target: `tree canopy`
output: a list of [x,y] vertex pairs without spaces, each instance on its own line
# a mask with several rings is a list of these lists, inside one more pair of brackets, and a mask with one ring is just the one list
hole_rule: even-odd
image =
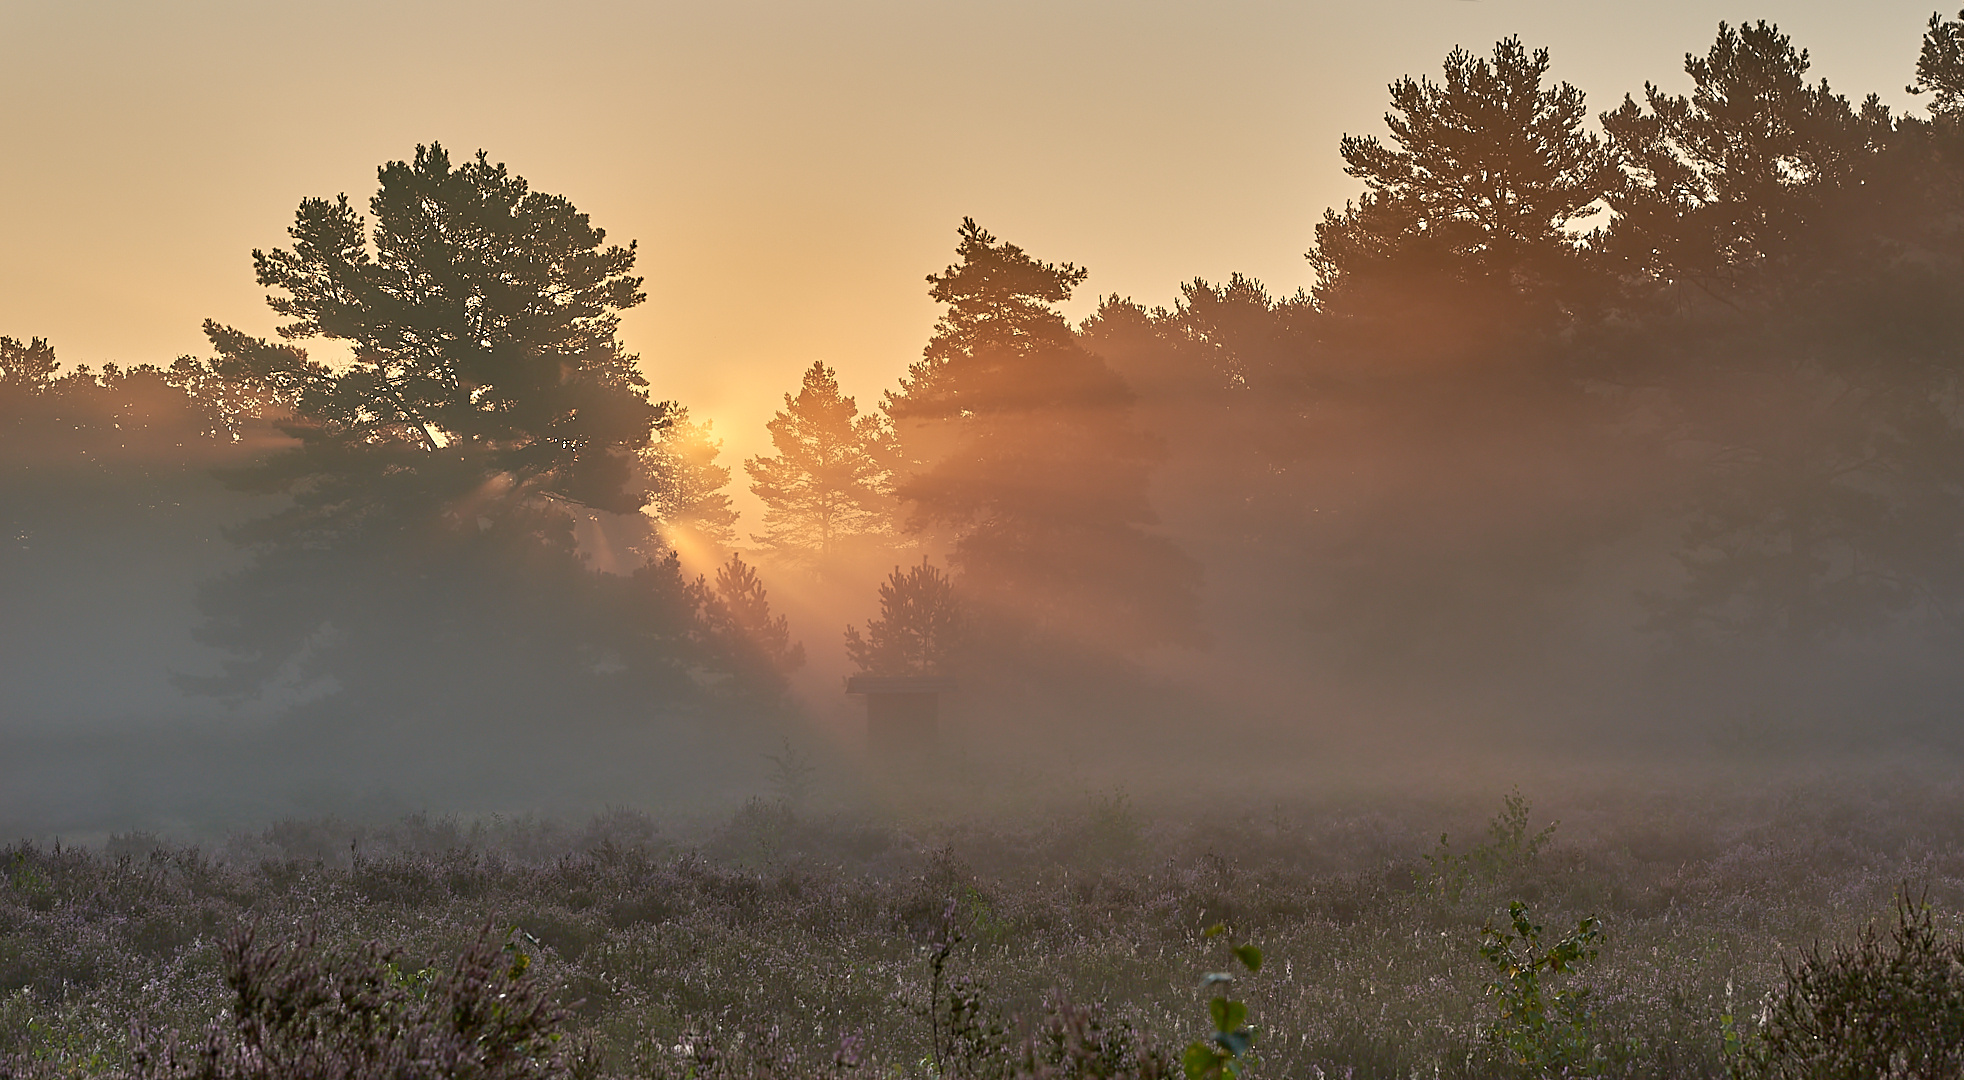
[[1960,11],[1957,20],[1945,20],[1939,12],[1931,15],[1923,41],[1915,71],[1916,79],[1907,89],[1912,94],[1930,93],[1934,95],[1928,107],[1931,113],[1938,116],[1954,116],[1964,109],[1964,11]]
[[713,421],[693,422],[686,407],[673,407],[652,444],[642,454],[651,499],[646,509],[662,525],[685,530],[715,545],[727,545],[735,540],[735,523],[740,515],[724,490],[730,482],[731,469],[716,463],[723,441],[713,436]]
[[754,568],[737,552],[717,570],[706,608],[706,622],[720,652],[727,658],[737,693],[774,700],[784,692],[786,675],[805,665],[804,645],[793,640],[787,616],[773,613],[766,588]]
[[[584,566],[575,545],[570,505],[630,514],[648,501],[647,476],[636,457],[667,408],[650,403],[634,360],[617,339],[619,311],[642,301],[632,246],[615,245],[564,197],[541,193],[482,153],[455,168],[439,144],[380,167],[369,221],[346,199],[306,199],[296,212],[292,248],[254,252],[255,271],[282,323],[276,343],[207,322],[219,375],[284,403],[292,446],[230,476],[244,490],[285,495],[286,507],[235,530],[254,558],[249,567],[204,588],[205,639],[232,657],[223,675],[195,685],[244,696],[277,682],[404,712],[443,697],[480,696],[490,711],[509,711],[557,686],[596,688],[630,642],[653,640],[629,630],[607,595],[612,586]],[[316,340],[344,343],[349,359],[331,364],[310,358],[300,344]],[[673,654],[664,662],[676,673],[690,661]],[[628,621],[666,618],[646,610]]]
[[[258,515],[229,532],[248,564],[203,587],[204,638],[230,658],[212,691],[351,703],[343,714],[386,717],[473,707],[503,715],[625,715],[674,698],[774,713],[803,654],[749,559],[827,569],[798,599],[843,595],[856,566],[895,564],[875,620],[847,629],[848,657],[871,673],[917,673],[942,667],[959,628],[964,686],[1040,717],[1050,689],[1143,685],[1146,659],[1183,675],[1263,657],[1341,707],[1341,687],[1435,693],[1453,709],[1533,670],[1589,694],[1590,664],[1694,664],[1773,656],[1747,697],[1816,677],[1805,657],[1919,657],[1926,685],[1957,688],[1950,661],[1964,620],[1964,73],[1964,18],[1931,17],[1913,77],[1929,108],[1906,116],[1835,91],[1778,25],[1730,22],[1683,60],[1686,93],[1645,86],[1590,124],[1581,93],[1520,38],[1447,54],[1441,72],[1392,83],[1383,133],[1347,135],[1337,148],[1360,193],[1315,229],[1316,288],[1278,296],[1247,276],[1185,282],[1162,308],[1107,295],[1079,326],[1062,311],[1089,277],[961,221],[952,263],[926,278],[940,317],[919,355],[871,416],[815,361],[766,426],[773,450],[743,463],[765,513],[759,547],[694,571],[697,552],[737,540],[719,432],[651,394],[619,337],[620,314],[642,300],[634,251],[481,153],[458,165],[436,144],[380,168],[374,198],[304,200],[284,248],[254,256],[280,327],[269,339],[207,323],[216,360],[63,371],[46,341],[0,338],[0,432],[13,582],[52,562],[69,488],[155,504],[154,455],[168,454],[187,493],[217,464]],[[1209,657],[1171,651],[1212,639],[1230,642]],[[682,554],[647,543],[653,516]]]
[[1715,42],[1703,56],[1686,54],[1684,69],[1695,85],[1691,95],[1668,95],[1646,84],[1644,107],[1627,96],[1620,108],[1601,117],[1626,173],[1608,200],[1618,215],[1605,249],[1636,270],[1664,278],[1712,284],[1783,250],[1799,238],[1823,195],[1854,181],[1863,163],[1885,144],[1893,127],[1886,108],[1871,94],[1857,110],[1823,81],[1808,83],[1809,56],[1776,27],[1763,21],[1734,27],[1721,22]]
[[944,530],[954,536],[952,563],[980,621],[995,627],[1002,640],[1034,641],[1049,636],[1121,649],[1201,640],[1196,611],[1199,567],[1166,538],[1147,530],[1157,521],[1146,488],[1161,448],[1132,422],[1133,394],[1102,360],[1086,351],[1056,308],[1086,276],[1077,266],[1042,263],[965,219],[959,231],[958,262],[927,280],[945,310],[931,341],[885,406],[896,425],[906,471],[895,492],[910,507],[915,530]]
[[[378,169],[379,190],[369,203],[373,226],[343,197],[302,201],[290,232],[292,248],[253,252],[255,272],[274,312],[287,319],[275,344],[208,321],[205,330],[221,357],[219,371],[242,382],[265,384],[293,403],[295,432],[307,446],[370,447],[465,462],[473,472],[506,477],[514,493],[564,498],[605,510],[632,512],[644,503],[631,453],[646,444],[663,408],[649,402],[634,360],[617,339],[620,312],[643,301],[633,246],[605,245],[605,235],[563,197],[540,193],[483,154],[455,168],[439,143]],[[315,361],[291,343],[318,339],[346,342],[352,360],[342,367]]]
[[925,558],[920,565],[903,570],[897,566],[879,589],[880,615],[868,620],[865,635],[849,624],[844,634],[849,659],[864,673],[885,676],[932,675],[947,674],[964,638],[964,617],[951,580]]
[[855,399],[841,394],[835,372],[818,360],[804,373],[798,396],[784,395],[784,408],[766,425],[777,453],[746,460],[752,490],[766,505],[764,533],[754,538],[769,550],[797,562],[827,564],[844,541],[891,532],[893,507],[891,487],[895,450],[890,424],[879,414],[859,415]]
[[1310,258],[1320,274],[1319,297],[1336,302],[1348,279],[1426,252],[1451,272],[1488,278],[1508,288],[1541,287],[1576,272],[1574,224],[1593,215],[1617,174],[1614,161],[1598,137],[1587,130],[1583,94],[1568,82],[1543,86],[1550,63],[1548,49],[1527,51],[1517,36],[1498,42],[1489,60],[1456,48],[1445,59],[1442,82],[1406,77],[1390,85],[1392,111],[1384,116],[1393,144],[1388,146],[1373,135],[1344,136],[1340,149],[1348,174],[1366,182],[1364,196],[1341,213],[1330,210],[1316,230],[1317,245]]

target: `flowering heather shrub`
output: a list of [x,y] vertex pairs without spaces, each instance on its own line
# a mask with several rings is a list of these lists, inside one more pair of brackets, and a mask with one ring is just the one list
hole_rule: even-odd
[[1964,1075],[1964,940],[1937,931],[1929,905],[1914,903],[1905,895],[1898,898],[1897,924],[1886,940],[1869,924],[1853,943],[1823,953],[1818,944],[1804,951],[1798,964],[1787,970],[1785,983],[1773,997],[1755,1034],[1734,1043],[1736,1076],[1757,1080],[1868,1080],[1875,1077],[1908,1080],[1951,1080]]
[[530,958],[512,941],[500,950],[487,928],[451,969],[404,972],[396,956],[371,945],[341,956],[321,953],[312,934],[291,945],[260,944],[254,927],[237,932],[225,947],[226,982],[233,994],[229,1015],[213,1021],[200,1045],[185,1047],[177,1034],[137,1029],[129,1080],[556,1080],[575,1076],[582,1059],[561,1036],[563,1013],[548,1004],[527,974]]
[[1054,997],[1040,1020],[1031,1026],[1018,1046],[1010,1075],[1035,1080],[1170,1080],[1180,1074],[1166,1049],[1131,1027],[1109,1025],[1098,1008],[1072,1004]]

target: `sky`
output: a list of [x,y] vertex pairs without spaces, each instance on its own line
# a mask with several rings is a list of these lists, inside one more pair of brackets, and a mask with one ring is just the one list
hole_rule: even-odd
[[648,298],[623,324],[656,394],[715,421],[728,464],[769,449],[764,424],[813,359],[829,363],[866,408],[918,357],[936,316],[923,278],[948,264],[963,215],[1041,258],[1077,262],[1092,273],[1070,313],[1083,316],[1107,293],[1170,306],[1181,281],[1249,273],[1283,294],[1312,283],[1304,258],[1323,210],[1357,194],[1336,150],[1343,133],[1382,133],[1389,81],[1433,72],[1455,44],[1483,52],[1508,34],[1553,51],[1553,76],[1579,85],[1599,112],[1649,81],[1684,91],[1683,53],[1707,48],[1720,20],[1774,20],[1814,55],[1814,73],[1855,98],[1873,90],[1903,109],[1929,1],[1602,4],[1592,0],[1136,1],[620,2],[116,2],[9,0],[0,7],[0,335],[49,337],[66,365],[157,362],[209,352],[198,327],[206,317],[264,335],[276,324],[251,276],[250,251],[281,245],[300,199],[346,193],[365,206],[378,166],[435,139],[459,156],[481,148],[543,190],[568,196],[616,241],[636,240]]

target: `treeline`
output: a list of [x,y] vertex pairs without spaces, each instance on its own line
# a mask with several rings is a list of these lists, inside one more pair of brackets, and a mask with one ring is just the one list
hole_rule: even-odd
[[1928,116],[1895,116],[1872,95],[1856,103],[1810,75],[1808,54],[1769,24],[1723,25],[1708,50],[1685,56],[1688,96],[1647,88],[1591,122],[1578,89],[1549,79],[1550,56],[1509,38],[1484,57],[1455,50],[1437,79],[1403,79],[1391,86],[1390,138],[1346,137],[1340,153],[1365,192],[1317,226],[1314,291],[1278,299],[1250,280],[1189,284],[1171,311],[1108,300],[1082,334],[1140,393],[1142,420],[1170,445],[1167,505],[1214,575],[1325,681],[1479,720],[1539,708],[1600,738],[1603,721],[1641,720],[1646,730],[1787,721],[1873,736],[1892,722],[1918,728],[1915,738],[1952,738],[1964,511],[1957,403],[1964,174],[1964,23],[1932,17],[1911,88],[1930,97]]
[[[482,154],[458,166],[435,144],[383,168],[366,216],[343,198],[302,203],[287,248],[253,255],[282,327],[271,341],[208,322],[212,358],[62,377],[45,342],[0,350],[13,563],[77,499],[76,470],[209,472],[263,509],[227,533],[247,561],[199,588],[200,640],[227,658],[221,670],[182,681],[202,694],[279,700],[348,717],[605,715],[625,718],[676,707],[777,711],[803,652],[757,571],[782,590],[850,585],[873,621],[847,639],[862,668],[959,672],[975,696],[1035,717],[1194,708],[1169,679],[1269,712],[1515,709],[1619,719],[1667,705],[1698,716],[1869,699],[1881,683],[1919,720],[1945,721],[1964,595],[1964,461],[1958,379],[1964,309],[1964,23],[1932,16],[1913,77],[1928,116],[1902,115],[1813,79],[1807,53],[1765,22],[1729,27],[1685,63],[1691,94],[1646,90],[1594,118],[1577,88],[1549,78],[1550,56],[1513,38],[1392,86],[1388,137],[1346,136],[1339,151],[1364,193],[1316,227],[1314,290],[1277,298],[1252,279],[1188,283],[1170,310],[1110,297],[1076,327],[1059,312],[1088,272],[1040,259],[964,220],[953,264],[927,280],[943,314],[921,356],[879,403],[863,408],[816,362],[769,425],[774,453],[722,464],[714,432],[651,390],[617,335],[619,313],[642,301],[634,251]],[[760,525],[739,523],[727,489],[742,481],[767,507]],[[715,576],[684,574],[676,548],[715,553]],[[352,360],[327,366],[304,348],[339,342]],[[1600,700],[1639,683],[1668,694]]]

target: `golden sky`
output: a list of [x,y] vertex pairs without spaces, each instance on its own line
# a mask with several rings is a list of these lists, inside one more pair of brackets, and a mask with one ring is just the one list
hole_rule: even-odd
[[727,437],[726,464],[768,448],[762,423],[814,358],[829,362],[866,407],[917,357],[935,316],[922,278],[948,263],[963,214],[1041,257],[1090,267],[1077,315],[1107,292],[1168,305],[1182,280],[1247,272],[1285,293],[1311,282],[1303,257],[1322,209],[1356,193],[1336,154],[1340,134],[1381,132],[1389,80],[1434,71],[1455,43],[1482,52],[1508,33],[1553,49],[1555,76],[1581,85],[1600,112],[1649,79],[1682,91],[1682,54],[1708,46],[1719,20],[1772,19],[1813,52],[1815,72],[1854,97],[1873,90],[1901,109],[1930,0],[1616,4],[1577,0],[1380,0],[1264,2],[740,2],[140,2],[4,0],[0,15],[0,335],[50,337],[66,364],[159,361],[206,350],[198,326],[206,316],[263,334],[275,323],[251,277],[250,249],[279,245],[301,197],[347,192],[365,205],[377,165],[438,139],[460,156],[481,147],[542,189],[566,195],[618,240],[638,240],[649,299],[624,325],[658,396],[687,402]]

